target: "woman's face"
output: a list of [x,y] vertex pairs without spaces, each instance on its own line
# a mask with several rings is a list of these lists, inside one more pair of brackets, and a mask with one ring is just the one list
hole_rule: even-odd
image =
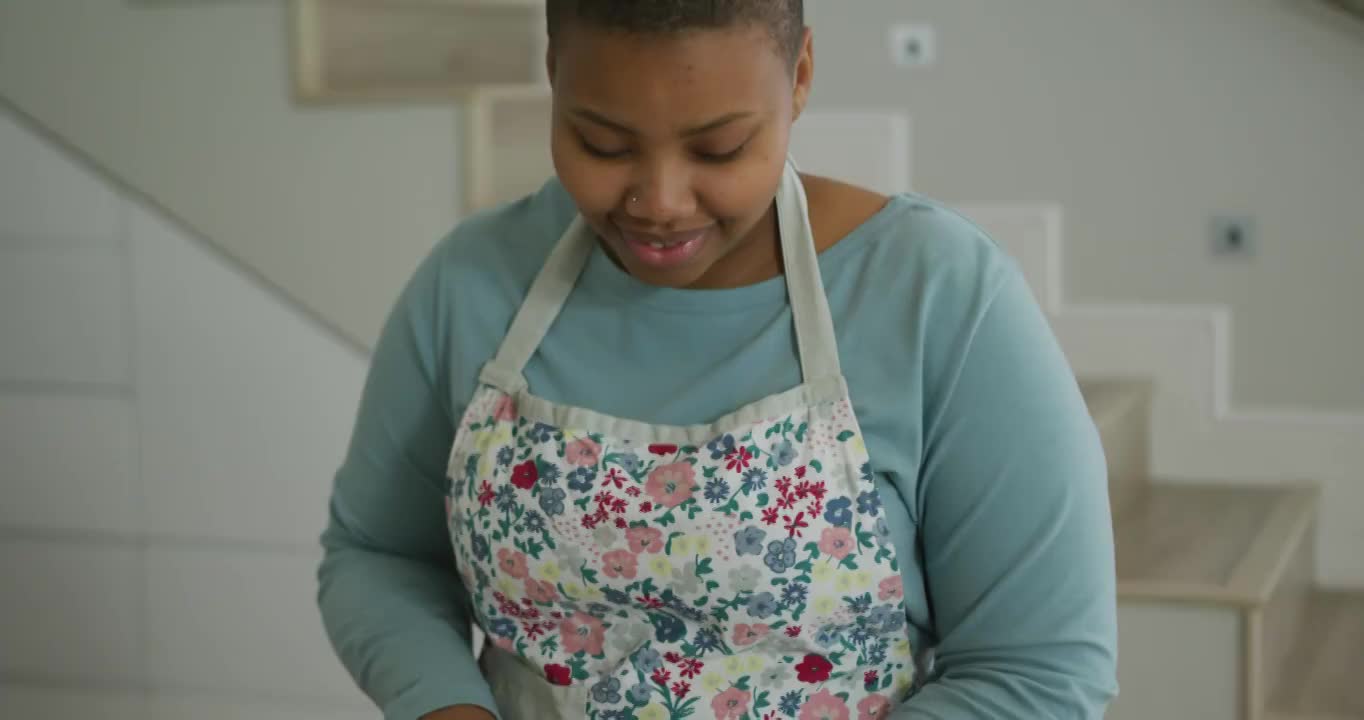
[[772,255],[764,240],[773,237],[772,202],[785,166],[790,128],[806,102],[812,69],[809,33],[794,73],[762,27],[691,31],[668,35],[635,35],[574,24],[558,35],[548,60],[554,91],[552,151],[557,174],[583,215],[624,269],[644,282],[667,287],[726,287],[752,275],[752,264]]

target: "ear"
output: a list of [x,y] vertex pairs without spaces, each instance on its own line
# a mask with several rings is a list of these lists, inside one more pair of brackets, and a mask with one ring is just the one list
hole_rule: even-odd
[[808,102],[813,80],[814,66],[813,34],[811,28],[806,27],[804,31],[800,50],[793,71],[794,82],[793,101],[793,122],[800,117]]

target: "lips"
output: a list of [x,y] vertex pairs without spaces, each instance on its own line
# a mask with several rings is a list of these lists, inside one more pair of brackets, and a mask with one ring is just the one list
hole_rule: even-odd
[[658,233],[638,232],[621,228],[621,236],[627,249],[642,264],[659,269],[668,269],[684,264],[694,258],[705,243],[710,234],[710,226],[684,232]]

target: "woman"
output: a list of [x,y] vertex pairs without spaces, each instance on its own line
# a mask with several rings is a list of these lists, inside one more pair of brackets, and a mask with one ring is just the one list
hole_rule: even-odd
[[[549,0],[555,180],[532,197],[467,220],[426,259],[395,308],[376,350],[350,452],[336,479],[319,600],[333,644],[359,684],[392,720],[501,718],[1098,718],[1115,691],[1115,583],[1103,453],[1072,375],[1017,269],[974,225],[916,195],[889,197],[796,171],[787,159],[788,136],[810,93],[814,55],[800,0]],[[476,622],[491,640],[476,661],[469,627]]]

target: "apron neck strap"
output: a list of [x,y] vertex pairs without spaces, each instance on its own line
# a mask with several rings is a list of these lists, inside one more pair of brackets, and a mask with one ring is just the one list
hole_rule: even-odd
[[[832,319],[819,268],[805,192],[794,162],[788,161],[776,198],[776,210],[788,295],[792,310],[803,378],[806,383],[842,376]],[[496,356],[483,370],[481,381],[509,392],[519,392],[527,387],[523,371],[559,313],[585,267],[598,240],[580,214],[570,224],[534,281],[524,302],[517,312]]]

